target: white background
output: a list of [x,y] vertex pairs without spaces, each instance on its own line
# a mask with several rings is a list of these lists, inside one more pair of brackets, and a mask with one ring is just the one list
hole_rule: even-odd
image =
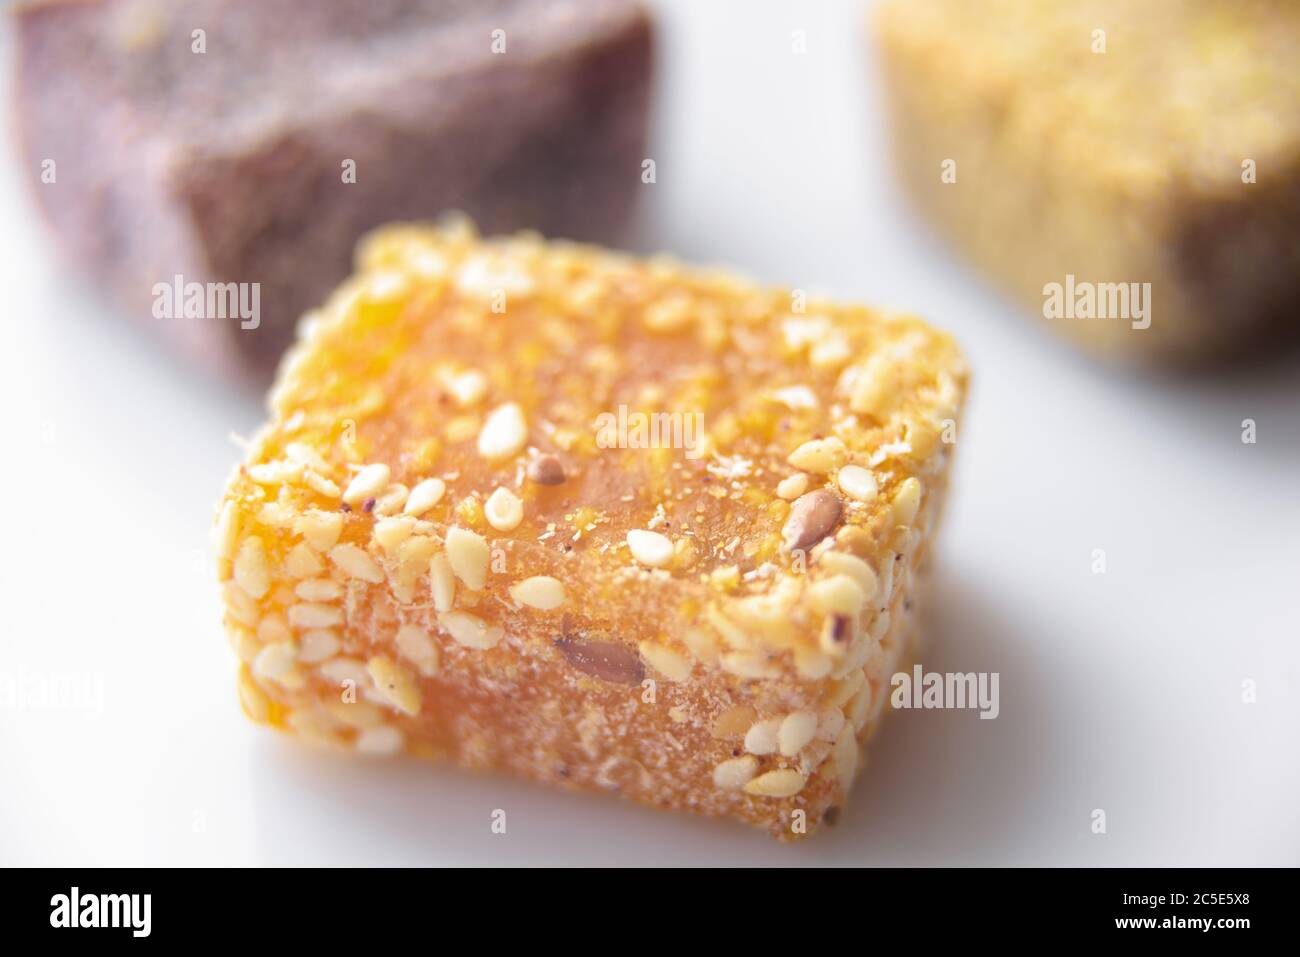
[[[1300,861],[1300,600],[1300,367],[1294,357],[1211,377],[1164,379],[1099,368],[1058,343],[985,286],[915,220],[897,194],[886,163],[874,63],[857,3],[677,3],[662,4],[658,112],[652,143],[659,182],[645,187],[637,247],[735,266],[763,280],[913,309],[956,333],[976,374],[933,582],[928,669],[1000,672],[1001,716],[903,711],[887,721],[839,827],[795,847],[742,828],[440,767],[365,761],[305,750],[240,716],[206,547],[212,507],[237,452],[227,434],[250,432],[261,419],[261,400],[195,374],[61,273],[9,148],[0,167],[0,410],[0,503],[0,673],[22,681],[74,677],[102,698],[56,709],[19,695],[0,705],[0,864],[563,863],[670,864],[1294,864]],[[807,30],[808,54],[791,56],[791,30]],[[508,834],[490,834],[490,813],[507,810]],[[1258,445],[1241,443],[1242,419],[1258,422]],[[1092,810],[1106,811],[1108,834],[1091,833]],[[1091,574],[1093,549],[1105,549],[1108,573]],[[1257,682],[1258,703],[1241,703],[1245,679]]]

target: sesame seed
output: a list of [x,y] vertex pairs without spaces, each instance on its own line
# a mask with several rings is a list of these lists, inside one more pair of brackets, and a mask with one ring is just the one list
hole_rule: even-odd
[[812,741],[816,733],[818,725],[817,715],[809,711],[800,711],[787,715],[781,723],[778,734],[779,750],[783,756],[794,756]]
[[416,520],[407,516],[391,516],[383,518],[376,522],[372,534],[373,539],[387,555],[391,556],[401,544],[407,540],[413,532]]
[[339,583],[331,579],[323,578],[317,578],[299,582],[293,591],[297,597],[309,602],[328,602],[338,599],[341,595],[342,589]]
[[490,626],[484,621],[476,616],[465,612],[453,611],[438,614],[437,619],[441,627],[458,643],[464,646],[481,650],[493,648],[501,639],[504,633],[500,627]]
[[337,626],[343,623],[343,612],[335,606],[311,602],[306,602],[292,605],[288,611],[289,620],[292,627],[296,629],[308,629],[327,628]]
[[340,648],[340,643],[337,633],[333,629],[323,628],[306,631],[299,642],[298,661],[304,664],[318,664],[334,656]]
[[782,717],[771,717],[755,722],[746,732],[744,743],[745,750],[751,754],[764,755],[775,753],[779,746],[778,738]]
[[805,777],[798,772],[789,768],[770,771],[751,780],[744,786],[744,790],[751,795],[779,798],[790,797],[801,791],[805,783]]
[[359,752],[377,756],[387,756],[399,753],[403,747],[403,737],[401,731],[394,727],[385,725],[379,727],[364,729],[358,735],[354,744],[355,749]]
[[357,659],[345,657],[329,659],[319,666],[319,673],[327,679],[341,686],[349,682],[358,687],[368,687],[370,683],[370,675],[366,665]]
[[790,454],[787,460],[790,465],[801,470],[821,474],[829,473],[842,464],[847,454],[845,444],[836,436],[824,439],[816,439],[803,443]]
[[390,477],[390,468],[384,464],[372,464],[364,467],[354,476],[343,495],[343,503],[352,506],[356,506],[375,496],[388,485]]
[[512,457],[522,450],[527,438],[527,428],[521,407],[513,402],[498,407],[489,414],[479,434],[477,446],[480,454],[490,461],[498,461]]
[[252,665],[254,673],[262,677],[281,682],[294,673],[296,654],[296,650],[290,641],[265,646],[254,660]]
[[429,574],[432,594],[435,610],[441,612],[446,612],[452,610],[455,590],[455,576],[447,557],[445,553],[440,552],[430,557]]
[[403,624],[398,630],[395,637],[395,644],[399,653],[413,664],[424,677],[431,677],[437,674],[440,662],[439,649],[427,632],[422,627],[412,624]]
[[877,482],[874,476],[869,470],[857,465],[847,465],[840,469],[836,477],[837,483],[843,492],[851,498],[861,502],[870,502],[876,497],[878,490]]
[[639,643],[638,648],[643,659],[656,671],[670,681],[680,682],[688,678],[694,666],[691,659],[661,644],[652,641],[644,640]]
[[429,478],[418,483],[411,491],[407,499],[404,510],[406,514],[413,516],[419,516],[437,504],[445,494],[446,488],[445,482],[439,478]]
[[328,554],[331,561],[348,576],[374,584],[384,582],[384,574],[378,565],[363,549],[351,544],[340,544],[331,549]]
[[323,571],[324,567],[316,553],[306,542],[300,542],[291,549],[285,559],[285,569],[289,576],[296,579],[315,577]]
[[640,563],[653,568],[663,568],[671,563],[674,552],[673,544],[667,537],[657,532],[642,530],[630,530],[626,536],[628,546],[634,558]]
[[403,668],[385,656],[375,656],[369,660],[367,668],[379,696],[392,706],[410,715],[420,714],[421,706],[421,696],[413,676]]
[[497,487],[484,504],[484,514],[491,526],[500,531],[511,531],[519,525],[523,517],[523,503],[514,493],[504,487]]
[[470,589],[476,591],[482,590],[485,584],[490,558],[490,549],[483,536],[458,526],[453,526],[447,530],[445,538],[446,556],[454,573]]
[[798,472],[783,479],[777,486],[776,492],[779,498],[789,501],[797,499],[807,490],[809,479],[807,473]]
[[853,577],[845,574],[837,574],[814,582],[807,588],[807,597],[812,608],[825,615],[835,615],[856,616],[866,602],[866,597],[861,587]]
[[922,489],[919,480],[914,477],[910,477],[901,483],[893,499],[894,521],[899,525],[910,526],[915,520],[919,507]]
[[482,401],[488,392],[488,379],[483,373],[477,370],[467,370],[458,374],[448,377],[445,381],[445,385],[456,404],[462,408],[468,408],[476,405]]
[[218,558],[225,560],[232,558],[238,533],[239,515],[234,500],[228,500],[223,505],[213,531],[213,538],[215,550]]
[[750,755],[723,761],[716,765],[713,772],[713,781],[715,786],[721,789],[732,790],[743,788],[757,773],[758,761]]
[[561,582],[551,576],[533,576],[517,583],[509,588],[510,597],[519,604],[541,610],[552,610],[561,606],[565,599],[565,591]]
[[312,509],[299,516],[295,523],[295,531],[302,536],[307,543],[318,552],[325,552],[337,542],[343,526],[343,517],[339,513]]
[[252,598],[262,598],[270,588],[270,575],[263,543],[260,537],[251,536],[242,543],[233,565],[233,576],[237,585]]

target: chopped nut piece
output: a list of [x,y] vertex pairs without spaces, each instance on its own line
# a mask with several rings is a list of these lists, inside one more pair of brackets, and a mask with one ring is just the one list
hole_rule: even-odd
[[555,486],[563,484],[566,480],[566,474],[562,463],[555,455],[545,454],[532,459],[527,468],[528,478],[535,484],[546,486]]
[[637,655],[623,646],[609,642],[581,639],[560,638],[554,642],[567,662],[578,670],[604,681],[627,684],[638,684],[644,679],[644,667]]
[[843,512],[842,502],[836,494],[828,489],[823,488],[802,495],[793,504],[783,530],[783,541],[787,551],[806,550],[817,544],[834,530],[841,520]]

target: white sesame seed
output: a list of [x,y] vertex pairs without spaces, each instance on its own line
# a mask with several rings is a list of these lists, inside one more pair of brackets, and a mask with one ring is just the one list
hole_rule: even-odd
[[328,660],[319,666],[319,673],[328,680],[340,685],[350,682],[357,687],[367,687],[370,682],[369,672],[365,664],[354,658],[341,657]]
[[260,537],[250,536],[242,544],[235,558],[232,571],[235,582],[243,591],[253,598],[261,598],[270,588],[270,575],[264,546]]
[[447,530],[445,538],[446,555],[452,569],[468,588],[475,591],[482,590],[485,584],[490,558],[490,549],[483,536],[458,526],[453,526]]
[[324,566],[314,550],[306,542],[300,542],[291,549],[285,560],[285,569],[289,576],[295,578],[308,578],[318,576],[323,570]]
[[851,784],[856,770],[858,759],[858,744],[852,726],[847,723],[840,732],[836,740],[832,754],[832,759],[839,785],[842,789],[847,791]]
[[856,556],[844,552],[830,551],[822,554],[818,561],[831,574],[845,574],[854,578],[862,589],[866,601],[870,600],[876,595],[879,585],[877,577],[869,564]]
[[336,483],[308,468],[303,477],[304,484],[310,489],[325,497],[333,499],[340,497],[340,491]]
[[914,521],[919,507],[922,489],[919,480],[914,477],[910,477],[901,483],[893,499],[893,508],[895,522],[900,525],[910,526]]
[[309,602],[329,602],[338,599],[341,595],[342,589],[339,583],[331,579],[325,578],[317,578],[302,581],[298,583],[294,590],[297,597]]
[[389,483],[390,475],[390,470],[387,465],[380,463],[365,466],[354,476],[343,495],[343,502],[353,506],[361,504],[367,499],[377,496]]
[[389,556],[405,541],[410,537],[414,529],[415,520],[408,516],[388,516],[380,519],[376,522],[372,532],[373,539],[383,550]]
[[812,583],[807,590],[807,597],[811,607],[823,614],[856,615],[865,603],[866,598],[862,588],[854,578],[845,574],[836,574]]
[[807,473],[797,472],[783,479],[777,486],[776,493],[781,499],[792,501],[800,497],[807,489],[809,480]]
[[377,516],[390,516],[402,511],[410,492],[405,485],[400,483],[390,483],[376,499],[371,513]]
[[337,633],[331,629],[313,629],[304,634],[299,643],[298,661],[305,664],[318,664],[334,656],[339,651],[340,643]]
[[782,717],[770,717],[755,722],[746,733],[744,741],[745,750],[751,754],[764,755],[775,753],[779,746],[779,731],[782,721]]
[[838,438],[833,436],[829,438],[811,440],[802,444],[791,453],[787,460],[793,467],[809,472],[821,474],[830,472],[842,463],[847,453],[844,443]]
[[744,788],[747,793],[758,796],[781,798],[793,796],[803,789],[805,778],[799,772],[788,768],[769,771],[748,782]]
[[780,754],[787,756],[794,756],[814,739],[818,725],[818,719],[816,714],[810,711],[800,711],[787,715],[781,723],[778,736]]
[[638,648],[643,659],[654,669],[670,681],[679,682],[688,678],[693,668],[693,660],[661,644],[652,641],[644,640],[639,643]]
[[417,715],[421,709],[421,696],[413,676],[403,668],[385,656],[374,656],[368,661],[367,669],[374,684],[375,690],[385,702],[409,715]]
[[649,567],[656,568],[665,567],[671,563],[674,552],[673,544],[667,537],[657,532],[633,529],[627,533],[626,540],[633,557],[639,562]]
[[726,760],[715,766],[713,774],[713,781],[715,786],[721,789],[731,790],[743,788],[754,776],[757,771],[758,763],[754,757],[747,756]]
[[311,547],[320,552],[325,552],[335,544],[340,536],[343,524],[343,516],[338,513],[312,509],[299,516],[295,523],[295,529]]
[[411,491],[407,499],[404,510],[406,514],[413,516],[419,516],[437,504],[442,498],[446,490],[446,483],[441,478],[429,478],[418,483]]
[[498,461],[512,457],[523,449],[527,436],[527,428],[521,407],[516,403],[511,402],[498,407],[489,414],[478,437],[477,447],[480,454],[490,461]]
[[510,587],[509,592],[513,600],[520,604],[542,610],[552,610],[562,605],[565,599],[565,591],[561,582],[551,576],[534,576],[523,580]]
[[432,677],[438,672],[440,659],[439,650],[427,632],[420,626],[408,623],[401,626],[396,633],[395,644],[399,653],[417,667],[420,673],[426,677]]
[[216,553],[219,559],[229,559],[233,556],[238,533],[239,515],[234,500],[228,500],[223,505],[213,531],[213,540]]
[[491,526],[500,531],[511,531],[519,525],[523,517],[523,503],[513,492],[503,487],[497,487],[484,503],[484,514]]
[[296,629],[310,629],[327,628],[343,624],[343,615],[342,610],[334,606],[317,603],[307,602],[293,605],[288,610],[290,624]]
[[488,626],[486,622],[474,615],[459,611],[438,613],[437,619],[439,623],[457,643],[475,649],[491,649],[503,638],[503,630],[496,626]]
[[282,642],[265,646],[254,659],[252,667],[255,674],[273,680],[279,681],[294,670],[296,651],[292,642]]
[[340,544],[331,549],[328,554],[331,561],[350,577],[374,584],[384,582],[384,575],[378,564],[362,549],[352,544]]
[[851,498],[861,502],[870,502],[876,497],[878,490],[877,482],[872,472],[860,466],[854,465],[847,465],[840,469],[837,475],[837,482],[842,491]]
[[446,388],[457,405],[462,408],[473,407],[482,401],[488,392],[488,379],[481,371],[471,369],[448,377],[445,381]]
[[399,753],[403,747],[403,737],[400,730],[391,726],[384,725],[377,727],[364,729],[358,734],[354,744],[355,749],[359,752],[379,756],[387,756]]
[[439,552],[430,558],[429,572],[432,596],[435,610],[441,612],[446,612],[452,610],[455,590],[455,576],[445,553]]

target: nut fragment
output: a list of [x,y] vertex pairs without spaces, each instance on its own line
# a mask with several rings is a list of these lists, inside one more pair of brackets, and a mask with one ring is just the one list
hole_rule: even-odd
[[408,671],[385,656],[375,656],[369,660],[367,668],[377,692],[387,703],[409,715],[417,715],[421,709],[421,696],[414,678]]
[[567,477],[563,466],[556,456],[549,454],[544,454],[532,459],[527,468],[527,476],[533,483],[546,486],[556,486],[564,483]]
[[803,472],[797,472],[782,480],[777,486],[776,491],[778,497],[787,501],[793,501],[805,493],[807,489],[809,479],[807,474]]
[[347,575],[376,585],[384,580],[384,574],[376,562],[363,549],[351,544],[340,544],[329,550],[329,558]]
[[422,627],[410,623],[400,626],[395,637],[395,644],[400,654],[414,665],[424,677],[432,677],[438,672],[440,659],[438,647]]
[[825,487],[800,496],[793,504],[783,530],[783,540],[787,551],[806,550],[818,543],[835,529],[842,519],[843,505],[837,494]]
[[555,640],[555,644],[570,665],[580,671],[605,681],[628,684],[639,684],[644,678],[644,667],[638,656],[623,645],[608,642],[582,639],[560,638]]

